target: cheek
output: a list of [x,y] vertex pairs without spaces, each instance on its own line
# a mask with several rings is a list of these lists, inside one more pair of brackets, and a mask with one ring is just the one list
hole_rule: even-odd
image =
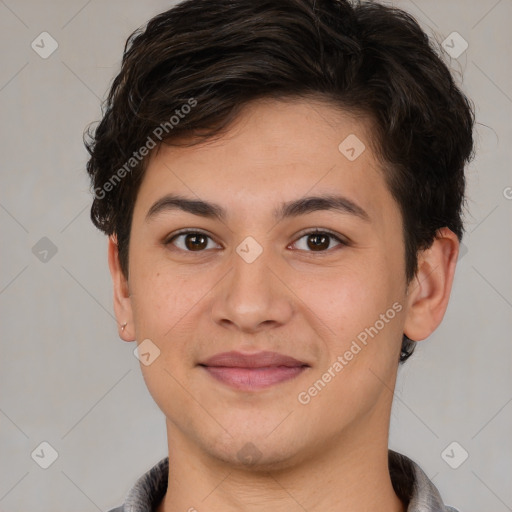
[[194,307],[204,294],[198,287],[195,279],[185,278],[156,267],[133,275],[133,290],[132,305],[138,343],[148,339],[156,346],[158,355],[151,364],[145,366],[141,360],[141,371],[147,387],[154,400],[165,414],[172,410],[186,409],[189,397],[179,383],[184,382],[193,364],[191,333],[195,332],[197,324],[194,318]]
[[[363,264],[360,270],[354,269],[349,273],[323,281],[314,281],[308,285],[308,295],[305,288],[300,294],[309,298],[308,305],[318,317],[315,325],[329,327],[324,338],[328,355],[311,378],[310,387],[302,390],[306,393],[313,392],[318,398],[312,399],[312,410],[318,415],[319,429],[327,409],[334,424],[352,421],[364,409],[368,411],[391,386],[394,373],[398,364],[399,348],[401,344],[404,306],[388,270],[376,265],[371,268]],[[333,408],[331,404],[338,404],[339,408]]]
[[175,327],[179,327],[180,321],[186,321],[187,312],[200,300],[201,295],[197,287],[187,279],[183,279],[176,275],[171,276],[162,272],[154,271],[155,272],[134,278],[134,292],[132,298],[132,303],[135,325],[140,336],[148,337],[162,340],[172,335],[172,331]]
[[330,337],[334,336],[340,340],[346,339],[346,334],[353,334],[354,330],[361,329],[374,322],[392,305],[395,292],[388,276],[389,272],[385,272],[377,265],[361,265],[357,269],[354,265],[349,269],[334,269],[329,275],[319,276],[320,275],[297,279],[294,288],[307,306],[325,325],[330,331]]
[[[325,363],[327,369],[337,361],[344,367],[337,375],[341,376],[333,387],[350,395],[356,402],[363,397],[365,392],[378,394],[382,385],[373,372],[385,380],[393,373],[397,364],[403,329],[403,297],[389,269],[377,264],[370,267],[365,265],[346,274],[322,282],[314,281],[309,287],[309,305],[322,321],[316,324],[322,329],[323,325],[328,326],[324,340],[327,345],[328,359]],[[337,359],[341,356],[341,362]]]

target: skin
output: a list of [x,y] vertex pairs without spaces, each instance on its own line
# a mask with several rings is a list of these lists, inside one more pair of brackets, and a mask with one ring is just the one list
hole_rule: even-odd
[[[396,497],[389,478],[387,445],[391,407],[403,332],[416,342],[429,336],[441,322],[448,304],[459,248],[457,237],[447,228],[440,229],[432,247],[420,253],[417,276],[407,285],[401,214],[384,181],[384,174],[370,144],[371,124],[321,102],[260,100],[247,105],[227,133],[217,140],[187,148],[164,146],[152,155],[135,204],[131,232],[128,281],[120,270],[115,237],[109,237],[108,256],[114,287],[114,307],[119,324],[128,323],[119,336],[127,341],[150,339],[161,353],[150,365],[140,365],[150,393],[166,417],[171,472],[167,492],[157,512],[218,511],[404,511],[406,506]],[[239,392],[213,379],[198,363],[217,353],[232,350],[251,352],[273,350],[308,363],[310,367],[297,377],[264,390]],[[275,222],[272,211],[283,202],[337,192],[366,210],[369,222],[346,212],[325,209]],[[306,406],[300,403],[297,394],[308,390],[367,327],[372,326],[396,302],[403,307]],[[181,210],[163,211],[146,222],[145,217],[152,205],[168,192],[218,204],[227,210],[227,219],[204,218]],[[337,148],[349,134],[355,134],[367,148],[355,161],[349,161]],[[264,250],[254,262],[248,264],[235,250],[250,235]],[[334,237],[318,250],[313,237],[303,234],[315,228],[331,231],[349,244],[341,245]],[[184,228],[199,229],[211,238],[187,243],[184,235],[165,245],[173,233]],[[252,463],[239,459],[239,450],[255,452]]]

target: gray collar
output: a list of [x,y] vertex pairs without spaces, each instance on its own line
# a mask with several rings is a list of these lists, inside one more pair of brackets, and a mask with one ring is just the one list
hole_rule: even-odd
[[432,482],[418,465],[406,456],[392,450],[388,450],[390,475],[395,492],[403,502],[408,504],[407,508],[407,512],[458,512],[455,508],[444,505],[441,497],[437,489]]

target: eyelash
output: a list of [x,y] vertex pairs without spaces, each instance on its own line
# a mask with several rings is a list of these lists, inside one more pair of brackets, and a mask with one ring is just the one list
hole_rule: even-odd
[[[315,228],[315,229],[302,233],[296,240],[294,243],[303,238],[310,235],[320,234],[327,235],[332,238],[336,240],[342,246],[347,246],[350,244],[348,242],[342,239],[331,231],[323,229]],[[170,244],[176,239],[180,236],[190,234],[197,234],[202,235],[213,240],[211,236],[204,232],[200,230],[194,229],[185,229],[174,234],[165,241],[164,244],[166,246]],[[319,251],[304,251],[311,253],[327,253],[333,250],[333,247],[325,250]],[[199,251],[190,251],[185,249],[177,248],[179,250],[185,252],[192,253],[196,252],[199,253],[204,252],[208,249],[204,249]]]

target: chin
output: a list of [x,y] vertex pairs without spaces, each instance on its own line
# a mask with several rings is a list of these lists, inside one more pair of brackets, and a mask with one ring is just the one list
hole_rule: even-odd
[[212,444],[205,446],[206,451],[210,454],[211,457],[232,467],[253,472],[265,472],[283,470],[292,467],[298,463],[304,458],[304,454],[300,454],[300,447],[285,443],[287,439],[282,439],[278,437],[272,440],[268,439],[268,432],[252,436],[253,441],[249,441],[247,434],[239,438],[224,437],[220,443]]

